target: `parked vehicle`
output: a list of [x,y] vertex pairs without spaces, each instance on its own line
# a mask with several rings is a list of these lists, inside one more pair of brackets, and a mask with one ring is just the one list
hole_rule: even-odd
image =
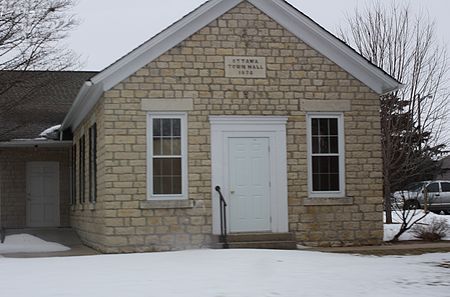
[[443,210],[446,214],[450,214],[450,181],[422,181],[410,185],[403,190],[393,193],[393,205],[405,209],[424,208],[427,192],[428,210],[439,213]]

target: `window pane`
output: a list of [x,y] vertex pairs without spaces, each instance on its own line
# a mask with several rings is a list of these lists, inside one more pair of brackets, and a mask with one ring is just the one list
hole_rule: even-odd
[[312,135],[315,136],[319,135],[319,130],[318,126],[319,124],[319,120],[317,119],[312,119],[312,124],[311,122],[312,128]]
[[339,153],[338,137],[336,136],[332,136],[329,138],[330,144],[329,142],[330,148],[330,153]]
[[182,192],[182,177],[180,176],[174,176],[172,179],[172,188],[173,194],[181,194]]
[[321,175],[319,174],[313,174],[313,191],[322,191],[320,190],[324,187],[321,186]]
[[172,134],[171,124],[172,120],[170,119],[162,119],[162,136],[171,136]]
[[181,164],[181,158],[154,158],[153,161],[153,182],[154,186],[153,190],[154,194],[181,194],[181,171],[182,173]]
[[338,191],[340,190],[339,183],[339,174],[330,174],[330,178],[329,191]]
[[339,156],[312,156],[313,170],[312,174],[313,182],[313,191],[339,191]]
[[339,157],[335,156],[337,157],[328,157],[329,159],[329,172],[335,174],[339,174]]
[[337,136],[338,134],[338,120],[336,119],[329,119],[329,135],[333,136]]
[[441,184],[442,192],[450,192],[450,183],[446,182],[442,182]]
[[181,158],[173,158],[172,160],[171,158],[172,164],[172,174],[175,176],[180,176],[181,178],[182,171]]
[[319,131],[320,135],[326,136],[324,135],[329,135],[329,119],[320,119],[319,122]]
[[164,159],[153,159],[153,175],[156,176],[161,176],[162,174],[162,160]]
[[160,177],[155,177],[154,175],[153,180],[153,190],[154,194],[162,194],[162,178]]
[[162,180],[162,193],[160,194],[175,194],[177,193],[173,193],[172,188],[172,177],[170,176],[166,176],[161,178]]
[[162,151],[161,155],[165,155],[168,156],[172,155],[172,141],[173,140],[165,138],[167,139],[161,139],[162,143]]
[[315,154],[320,152],[319,149],[319,137],[313,136],[312,139],[312,153],[314,153]]
[[320,186],[321,191],[329,191],[330,176],[327,174],[321,174],[320,177],[321,177],[320,180],[321,181]]
[[320,153],[327,153],[331,152],[329,150],[329,141],[328,137],[321,137],[319,138],[320,146]]
[[164,176],[181,175],[181,160],[178,158],[170,159],[172,158],[155,158],[153,161],[153,172],[155,176]]
[[176,138],[172,139],[172,146],[173,144],[172,150],[173,148],[172,154],[175,155],[181,155],[181,138]]
[[437,183],[432,183],[428,185],[427,188],[428,192],[431,193],[439,192],[439,184]]
[[162,150],[161,145],[162,147],[162,142],[160,138],[153,138],[153,155],[162,155]]
[[161,120],[159,119],[153,119],[153,136],[161,136]]
[[172,119],[172,123],[173,127],[172,136],[176,136],[180,137],[181,135],[181,120],[179,119]]

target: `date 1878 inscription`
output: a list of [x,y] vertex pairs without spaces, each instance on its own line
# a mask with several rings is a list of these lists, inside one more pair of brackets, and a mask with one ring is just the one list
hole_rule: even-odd
[[266,57],[248,57],[227,56],[225,59],[225,77],[246,78],[266,78]]

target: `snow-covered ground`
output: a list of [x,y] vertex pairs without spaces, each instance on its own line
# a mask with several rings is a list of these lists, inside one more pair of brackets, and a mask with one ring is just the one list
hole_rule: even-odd
[[[428,254],[417,256],[387,256],[383,257],[337,254],[303,251],[245,250],[193,250],[191,251],[121,255],[105,255],[74,257],[21,259],[0,257],[0,296],[29,297],[123,297],[145,296],[166,297],[178,296],[189,297],[246,297],[251,296],[272,297],[277,296],[296,297],[300,296],[317,297],[355,297],[359,296],[370,297],[388,296],[392,297],[417,296],[450,297],[450,253]],[[0,244],[0,254],[23,252],[39,252],[62,251],[70,249],[55,243],[47,242],[30,235],[21,234],[8,236],[4,244]],[[385,240],[391,239],[400,225],[385,225]],[[428,223],[434,218],[445,218],[450,224],[450,216],[440,216],[430,213],[422,223]],[[406,240],[413,239],[411,234],[407,233],[401,239]],[[446,239],[450,240],[450,234]]]
[[[400,224],[384,224],[384,240],[387,241],[391,240],[398,232],[400,228]],[[429,213],[424,219],[420,221],[420,224],[428,224],[434,219],[442,219],[447,220],[447,222],[450,226],[450,215],[438,215],[433,213]],[[410,231],[406,231],[400,238],[400,240],[418,240]],[[396,212],[392,212],[393,221],[398,223],[402,221],[401,220]],[[414,215],[414,219],[420,217],[423,213],[423,211],[419,210],[414,213],[412,212],[410,213]],[[442,240],[450,240],[450,232],[448,232],[446,237]],[[450,292],[449,295],[450,297]]]
[[353,297],[357,296],[372,297],[386,296],[395,297],[406,296],[410,297],[419,296],[450,297],[450,254],[427,254],[419,256],[390,256],[384,257],[348,255],[301,251],[243,250],[194,250],[192,251],[122,255],[105,255],[80,257],[20,259],[0,258],[0,296],[32,297],[124,297],[144,296],[167,297],[177,296],[190,297],[254,297],[274,296],[297,297],[301,296],[316,297]]
[[[60,244],[52,242],[48,242],[34,236],[26,234],[19,234],[15,235],[10,235],[6,236],[4,244],[0,243],[0,254],[15,253],[23,253],[50,252],[54,252],[65,251],[70,250],[70,248]],[[0,289],[0,297],[1,295],[1,287]]]

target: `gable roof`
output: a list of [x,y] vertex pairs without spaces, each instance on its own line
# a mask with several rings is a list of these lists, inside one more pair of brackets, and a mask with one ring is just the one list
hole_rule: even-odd
[[50,71],[0,71],[0,104],[1,108],[0,113],[0,141],[9,141],[15,139],[31,139],[38,138],[40,133],[49,127],[61,124],[70,108],[82,84],[98,72]]
[[93,77],[83,85],[72,107],[63,123],[63,128],[76,128],[101,97],[102,93],[110,89],[155,59],[227,12],[242,2],[247,1],[266,14],[304,42],[322,54],[379,94],[387,93],[401,88],[402,84],[366,59],[346,44],[288,3],[283,0],[210,0],[193,11],[120,59]]

